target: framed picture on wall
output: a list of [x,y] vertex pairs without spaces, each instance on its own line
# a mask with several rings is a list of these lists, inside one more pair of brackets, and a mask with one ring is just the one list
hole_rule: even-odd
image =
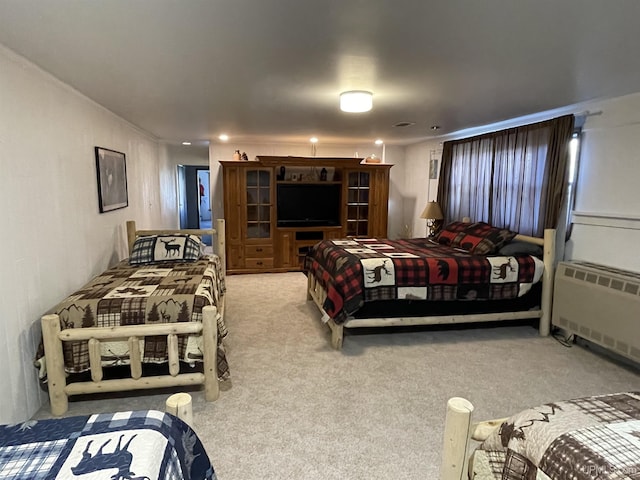
[[128,196],[126,170],[126,161],[125,154],[123,153],[100,147],[95,147],[96,166],[99,204],[100,213],[103,213],[127,207],[128,205]]
[[437,179],[438,177],[438,160],[436,159],[430,159],[429,166],[429,179]]

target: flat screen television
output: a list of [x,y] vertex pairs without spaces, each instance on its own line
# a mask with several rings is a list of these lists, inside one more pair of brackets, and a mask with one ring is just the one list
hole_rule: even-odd
[[282,227],[303,227],[340,226],[341,184],[335,184],[283,183],[277,185],[277,226]]

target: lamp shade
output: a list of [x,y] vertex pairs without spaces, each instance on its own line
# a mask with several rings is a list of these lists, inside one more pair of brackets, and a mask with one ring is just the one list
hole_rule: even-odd
[[372,108],[372,93],[367,91],[348,91],[340,94],[340,109],[345,112],[356,113],[360,113],[370,111]]
[[440,220],[444,218],[442,211],[438,203],[434,201],[429,201],[425,207],[421,215],[421,218],[426,219],[431,219]]

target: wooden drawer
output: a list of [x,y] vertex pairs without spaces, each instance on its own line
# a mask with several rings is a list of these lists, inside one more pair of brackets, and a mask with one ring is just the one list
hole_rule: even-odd
[[266,258],[273,257],[274,253],[273,245],[245,245],[245,258]]
[[245,258],[245,264],[246,268],[252,269],[273,268],[274,264],[273,256],[269,258]]

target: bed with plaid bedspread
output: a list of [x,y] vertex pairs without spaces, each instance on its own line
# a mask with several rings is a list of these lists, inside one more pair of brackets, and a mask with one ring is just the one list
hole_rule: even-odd
[[[50,311],[59,315],[62,329],[89,327],[105,327],[160,323],[202,321],[202,308],[213,304],[220,308],[225,291],[225,279],[220,258],[216,255],[207,255],[194,262],[169,262],[131,266],[126,259],[94,278],[80,289],[69,296]],[[63,346],[65,369],[68,373],[80,373],[90,370],[88,342],[64,342]],[[166,363],[168,359],[166,336],[151,336],[140,340],[144,363]],[[126,341],[101,342],[101,360],[104,367],[129,364],[128,345]],[[202,361],[203,339],[201,335],[180,335],[178,339],[179,359],[190,364]],[[218,344],[217,355],[218,377],[223,380],[229,376],[229,368],[222,340],[228,333],[222,316],[218,313]],[[36,365],[40,366],[44,351],[41,344],[36,360]]]
[[541,279],[544,266],[542,261],[530,255],[496,256],[472,255],[463,250],[441,245],[427,238],[399,240],[360,238],[360,239],[326,240],[318,243],[310,250],[305,260],[305,267],[310,275],[314,275],[328,293],[322,309],[338,324],[343,323],[366,302],[378,300],[422,300],[445,301],[474,300],[500,300],[516,298],[525,294]]
[[215,480],[216,476],[207,454],[200,440],[188,425],[176,417],[161,411],[133,411],[43,420],[33,420],[20,424],[0,426],[0,479],[60,479],[117,480],[168,479]]
[[640,392],[633,392],[587,397],[547,404],[521,412],[509,418],[484,441],[473,454],[469,477],[478,480],[640,480]]

